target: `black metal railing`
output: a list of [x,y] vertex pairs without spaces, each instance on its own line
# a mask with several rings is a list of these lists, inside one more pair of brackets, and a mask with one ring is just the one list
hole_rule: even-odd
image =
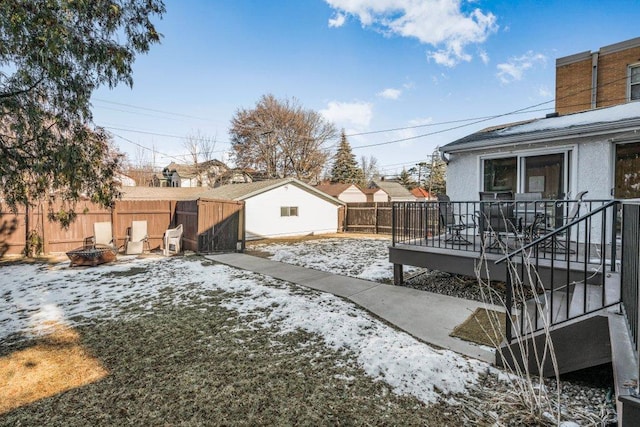
[[[459,201],[395,202],[392,208],[392,245],[404,245],[448,249],[471,252],[494,252],[499,254],[515,250],[543,235],[547,234],[579,216],[609,202],[604,200],[579,201],[575,200],[542,200],[530,201],[508,200],[496,200],[494,201]],[[552,242],[556,247],[565,246],[567,253],[577,253],[571,246],[577,246],[580,237],[571,230],[564,237],[564,241],[557,240]],[[551,251],[541,252],[541,258],[551,258]],[[560,252],[556,250],[554,256]]]
[[[606,279],[616,271],[618,261],[617,236],[620,201],[609,201],[574,220],[545,233],[495,261],[496,264],[507,263],[508,268],[505,305],[511,316],[515,307],[519,326],[515,332],[520,336],[531,334],[551,326],[584,316],[621,302],[620,282]],[[515,335],[512,322],[506,322],[505,338],[511,343]]]
[[624,203],[622,207],[622,251],[621,274],[622,300],[623,306],[627,319],[632,337],[638,351],[638,329],[639,313],[638,304],[640,280],[640,204]]

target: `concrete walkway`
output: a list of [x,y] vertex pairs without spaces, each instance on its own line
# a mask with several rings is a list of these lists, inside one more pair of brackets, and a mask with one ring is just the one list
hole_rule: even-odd
[[[491,363],[495,363],[495,351],[489,348],[449,336],[453,329],[464,321],[479,307],[486,307],[483,303],[451,297],[404,287],[383,284],[324,272],[239,253],[232,253],[206,256],[210,260],[242,269],[251,271],[314,289],[334,294],[346,298],[410,334],[428,343]],[[503,311],[500,307],[491,306],[486,308]]]

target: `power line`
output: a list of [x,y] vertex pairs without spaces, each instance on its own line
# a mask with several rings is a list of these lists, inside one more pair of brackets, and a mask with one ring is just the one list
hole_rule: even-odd
[[111,104],[117,105],[124,106],[131,108],[160,113],[164,114],[177,116],[199,120],[206,121],[211,121],[211,118],[204,118],[196,116],[179,113],[155,109],[144,107],[137,106],[130,104],[112,101],[96,98],[92,99],[95,101]]

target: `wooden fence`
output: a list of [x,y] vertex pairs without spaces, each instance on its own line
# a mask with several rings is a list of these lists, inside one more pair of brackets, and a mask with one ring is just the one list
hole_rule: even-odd
[[356,232],[382,234],[392,234],[392,202],[365,202],[363,203],[347,203],[344,225],[344,230],[348,232]]
[[121,200],[116,202],[113,209],[106,209],[90,202],[80,201],[74,209],[78,214],[76,219],[66,228],[48,218],[48,208],[24,208],[14,213],[0,207],[0,258],[4,255],[15,255],[24,253],[28,237],[33,230],[41,239],[43,253],[62,253],[83,245],[85,238],[93,235],[93,223],[98,222],[111,222],[118,246],[123,246],[132,221],[146,220],[151,250],[162,248],[164,231],[182,223],[184,228],[183,240],[185,249],[202,252],[244,249],[244,202],[199,199],[192,201],[158,200]]

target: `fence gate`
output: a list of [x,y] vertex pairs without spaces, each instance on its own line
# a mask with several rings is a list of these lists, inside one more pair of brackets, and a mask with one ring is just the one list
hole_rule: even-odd
[[244,235],[244,202],[228,201],[205,199],[198,200],[198,252],[202,253],[243,251],[245,242]]

